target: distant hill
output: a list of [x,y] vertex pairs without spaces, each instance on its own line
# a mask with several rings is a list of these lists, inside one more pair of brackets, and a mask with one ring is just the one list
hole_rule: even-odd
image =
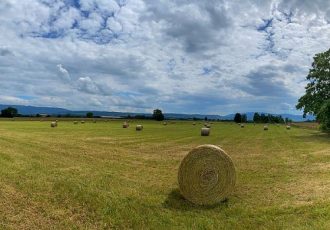
[[[151,116],[151,114],[141,113],[114,112],[102,111],[74,111],[61,108],[51,107],[38,107],[34,106],[14,105],[4,105],[0,104],[0,110],[4,109],[10,106],[16,108],[20,114],[25,115],[47,114],[53,116],[71,114],[69,115],[84,116],[88,112],[93,112],[94,116],[122,117],[128,116],[128,115],[132,116],[139,115]],[[221,120],[233,120],[235,114],[229,114],[224,116],[216,115],[192,114],[165,113],[165,118],[168,119],[193,119],[191,118],[204,119],[206,116],[208,119]],[[309,120],[313,120],[316,118],[313,116],[308,116],[304,119],[302,115],[286,114],[271,114],[274,115],[281,115],[284,119],[287,118],[292,120],[298,122]],[[246,112],[248,120],[252,122],[253,118],[254,112]],[[262,113],[267,114],[269,113],[259,112],[260,115]]]

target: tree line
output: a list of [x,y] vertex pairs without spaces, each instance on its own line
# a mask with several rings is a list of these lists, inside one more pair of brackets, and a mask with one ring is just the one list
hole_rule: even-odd
[[[260,115],[257,111],[255,114],[254,112],[253,121],[255,123],[287,123],[292,122],[292,120],[288,118],[285,118],[285,119],[280,115],[276,116],[271,114],[267,114],[261,113]],[[246,114],[236,113],[234,117],[234,122],[239,123],[244,123],[248,122],[247,116]]]

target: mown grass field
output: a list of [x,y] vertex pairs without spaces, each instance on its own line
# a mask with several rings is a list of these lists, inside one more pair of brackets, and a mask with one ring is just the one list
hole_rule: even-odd
[[[330,229],[330,137],[315,130],[296,128],[287,131],[284,126],[270,125],[269,131],[263,131],[263,126],[249,124],[243,129],[233,123],[213,123],[210,137],[200,137],[201,124],[192,127],[192,122],[178,122],[164,126],[159,122],[143,121],[144,129],[141,133],[135,131],[136,120],[128,129],[121,128],[122,121],[99,122],[74,125],[71,121],[60,121],[58,128],[50,128],[50,122],[28,121],[0,121],[0,229],[124,229],[128,228],[141,229]],[[213,207],[201,207],[193,205],[183,199],[178,191],[177,172],[181,159],[194,147],[205,143],[219,145],[233,158],[237,172],[237,184],[235,190],[226,202]]]

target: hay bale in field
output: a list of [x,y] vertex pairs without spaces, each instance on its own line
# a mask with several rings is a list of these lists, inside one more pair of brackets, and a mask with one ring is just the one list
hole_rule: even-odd
[[194,125],[195,127],[196,123],[194,121],[192,125]]
[[243,128],[246,126],[243,124],[241,124],[240,127]]
[[122,126],[124,128],[128,128],[129,126],[130,125],[126,122],[124,122]]
[[53,128],[57,127],[57,123],[55,122],[51,122],[51,127]]
[[266,125],[265,124],[263,129],[266,131],[268,130],[268,126]]
[[81,121],[81,124],[85,124],[85,121]]
[[291,128],[290,124],[289,126],[288,124],[286,127],[287,130],[290,130]]
[[208,128],[204,127],[206,128],[201,128],[201,136],[209,136],[210,134],[210,128]]
[[78,124],[78,121],[74,121],[73,124]]
[[166,126],[167,124],[167,122],[163,122],[163,125]]
[[211,125],[208,123],[204,123],[204,126],[207,128],[211,128]]
[[223,150],[217,146],[211,145],[202,145],[193,149],[185,156],[180,165],[178,173],[178,182],[180,191],[184,198],[195,204],[202,205],[214,205],[226,199],[234,189],[236,178],[236,174],[234,165],[229,155]]
[[143,129],[143,125],[137,125],[136,127],[136,131],[142,131]]

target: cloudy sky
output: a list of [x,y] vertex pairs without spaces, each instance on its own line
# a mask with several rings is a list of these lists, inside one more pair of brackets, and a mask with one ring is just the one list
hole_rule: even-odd
[[167,112],[221,114],[252,111],[300,113],[294,107],[298,99],[304,92],[305,78],[311,65],[314,54],[325,51],[330,48],[330,1],[324,0],[183,0],[0,0],[0,104],[16,104],[59,107],[77,110],[84,109],[115,111],[149,112],[154,108],[160,108]]

